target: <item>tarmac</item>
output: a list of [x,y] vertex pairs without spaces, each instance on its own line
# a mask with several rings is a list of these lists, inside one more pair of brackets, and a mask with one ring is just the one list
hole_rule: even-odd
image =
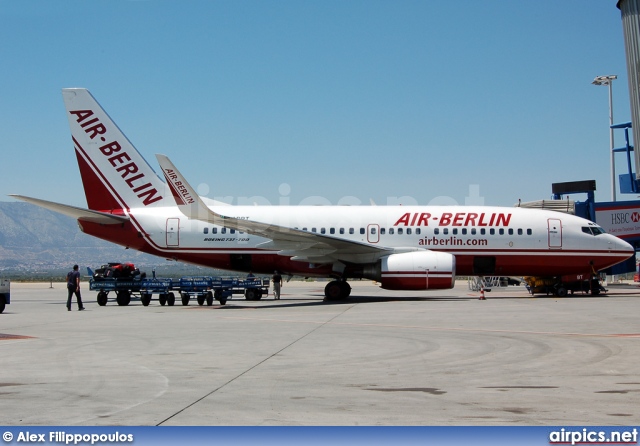
[[633,284],[609,286],[609,294],[597,296],[578,294],[563,298],[529,295],[524,286],[495,289],[482,300],[460,280],[452,290],[420,292],[387,291],[365,281],[352,283],[352,298],[338,303],[323,303],[323,282],[285,282],[281,300],[247,301],[237,295],[224,306],[198,306],[194,298],[188,306],[160,306],[156,298],[146,308],[137,300],[122,308],[112,301],[100,308],[86,282],[81,285],[86,311],[67,311],[64,283],[12,283],[11,302],[0,316],[0,397],[3,425],[132,426],[177,425],[291,426],[300,425],[475,425],[637,425],[640,421],[640,288]]

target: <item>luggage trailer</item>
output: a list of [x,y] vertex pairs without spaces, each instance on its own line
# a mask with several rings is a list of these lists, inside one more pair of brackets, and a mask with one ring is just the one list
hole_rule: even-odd
[[191,298],[195,297],[199,305],[213,305],[213,299],[217,300],[220,305],[225,305],[234,294],[243,294],[246,300],[259,300],[264,296],[268,296],[269,278],[244,278],[200,276],[202,277],[184,277],[179,279],[163,278],[143,278],[93,277],[89,280],[90,290],[97,291],[97,303],[101,306],[105,306],[108,301],[108,296],[112,291],[116,296],[115,301],[120,306],[129,305],[132,297],[139,297],[144,307],[149,305],[153,295],[157,294],[160,305],[174,306],[177,296],[179,296],[183,306],[189,305]]

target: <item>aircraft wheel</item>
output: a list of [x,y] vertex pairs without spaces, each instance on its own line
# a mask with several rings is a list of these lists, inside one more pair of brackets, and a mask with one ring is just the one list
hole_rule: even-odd
[[127,290],[122,290],[120,291],[116,291],[116,301],[119,306],[126,306],[130,304],[131,298],[130,292]]
[[342,287],[339,281],[330,281],[326,286],[324,291],[325,293],[325,300],[330,301],[334,301],[340,299],[342,295]]
[[146,294],[141,294],[141,301],[144,307],[145,306],[149,306],[152,296],[153,295],[149,294],[144,293]]
[[555,294],[559,297],[566,297],[567,295],[567,289],[562,286],[561,286],[557,288]]
[[97,296],[97,302],[99,306],[104,306],[106,305],[108,300],[107,295],[107,293],[103,291],[100,291]]
[[342,282],[339,282],[341,287],[341,294],[340,298],[345,299],[349,297],[352,289],[348,282],[344,281],[340,281]]
[[174,306],[175,302],[175,294],[172,292],[171,292],[168,294],[167,301],[168,306]]

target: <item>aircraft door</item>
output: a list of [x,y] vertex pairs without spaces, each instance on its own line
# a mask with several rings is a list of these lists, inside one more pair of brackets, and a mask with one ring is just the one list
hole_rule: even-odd
[[179,246],[179,218],[168,218],[166,222],[166,243],[167,247],[175,247]]
[[367,241],[370,243],[378,243],[380,238],[379,235],[380,229],[379,225],[375,224],[369,224],[367,228]]
[[549,248],[562,248],[562,223],[560,219],[553,219],[549,218],[548,221],[548,244]]

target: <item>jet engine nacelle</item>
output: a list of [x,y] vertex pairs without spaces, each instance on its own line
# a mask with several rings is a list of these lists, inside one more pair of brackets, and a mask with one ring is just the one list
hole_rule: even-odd
[[445,289],[453,288],[455,280],[455,257],[447,253],[431,251],[416,251],[391,255],[381,259],[380,268],[380,282],[382,288],[392,290],[412,290]]

